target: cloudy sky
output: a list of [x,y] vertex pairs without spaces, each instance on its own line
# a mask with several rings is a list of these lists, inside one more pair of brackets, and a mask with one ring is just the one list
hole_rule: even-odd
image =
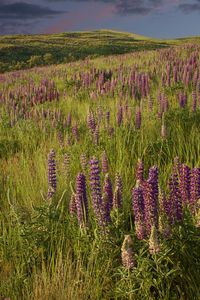
[[200,35],[200,0],[21,0],[0,0],[0,34],[35,33],[54,33],[68,31],[102,29],[106,28],[132,32],[154,37],[169,38],[191,35]]

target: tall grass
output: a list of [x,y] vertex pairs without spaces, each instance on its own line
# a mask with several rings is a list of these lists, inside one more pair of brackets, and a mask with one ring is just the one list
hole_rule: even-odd
[[[191,111],[191,92],[194,88],[191,81],[185,89],[181,80],[170,87],[161,85],[161,74],[164,69],[162,56],[165,52],[153,51],[116,57],[100,59],[59,66],[55,68],[37,69],[17,74],[5,74],[0,87],[2,94],[0,105],[0,242],[0,297],[13,299],[36,299],[40,300],[67,299],[135,299],[196,300],[200,299],[199,283],[200,279],[200,237],[199,230],[190,211],[186,208],[184,212],[184,222],[173,227],[171,237],[159,236],[160,250],[157,254],[150,254],[148,240],[138,240],[135,233],[134,216],[132,208],[132,188],[136,185],[135,168],[139,157],[144,161],[146,178],[150,166],[157,165],[159,170],[159,186],[168,192],[168,182],[176,155],[191,168],[200,166],[199,149],[200,110],[198,105],[196,112]],[[109,226],[109,234],[104,236],[98,227],[92,207],[89,183],[89,166],[86,172],[90,217],[88,228],[80,228],[76,217],[69,215],[69,204],[72,193],[75,189],[76,175],[82,171],[80,159],[81,154],[85,153],[88,160],[95,156],[100,160],[104,150],[108,157],[109,172],[113,185],[116,172],[120,173],[123,183],[123,209],[111,213],[112,222]],[[127,68],[136,68],[142,72],[149,72],[151,79],[150,95],[153,100],[153,108],[151,112],[148,107],[148,97],[135,98],[121,93],[121,82],[119,78],[113,97],[109,94],[92,99],[90,92],[96,89],[95,83],[89,88],[84,87],[78,79],[73,79],[74,73],[87,72],[93,67],[103,70],[111,68],[116,78],[122,63],[124,77],[128,74]],[[43,79],[54,81],[60,92],[59,101],[39,103],[27,107],[23,116],[19,113],[17,121],[11,124],[13,116],[7,110],[13,106],[3,100],[12,90],[20,106],[24,99],[16,97],[20,90],[24,88],[22,94],[27,92],[27,85],[32,82],[37,87]],[[72,127],[77,121],[79,137],[78,141],[72,136],[71,127],[64,127],[63,120],[56,119],[53,125],[51,119],[38,118],[36,113],[43,109],[60,111],[65,118],[70,111],[72,115]],[[47,157],[52,148],[56,153],[57,179],[57,191],[51,200],[47,199],[48,186],[47,171]],[[133,248],[136,264],[134,270],[126,270],[121,264],[121,248],[125,234],[130,234],[133,240]],[[89,109],[93,110],[96,117],[100,105],[104,115],[100,128],[99,141],[96,145],[87,125],[87,116]],[[167,138],[162,138],[161,133],[162,119],[158,118],[159,104],[156,97],[160,91],[168,96],[169,108],[163,115],[167,129]],[[124,119],[120,128],[116,122],[119,103],[124,106],[127,102],[131,113],[131,119]],[[180,57],[185,61],[190,50],[186,47],[169,51],[175,61]],[[188,105],[184,108],[179,107],[177,96],[179,89],[188,93]],[[139,105],[142,110],[142,122],[140,130],[135,128],[135,111]],[[114,130],[113,136],[108,133],[105,115],[109,109],[111,114],[110,123]],[[69,153],[70,161],[68,173],[63,169],[64,153]],[[58,132],[64,135],[64,147],[59,143]],[[32,111],[36,112],[34,116],[24,118],[25,114]],[[153,77],[153,68],[157,69],[157,74]],[[69,135],[71,139],[71,144],[66,143]],[[101,173],[101,185],[104,177]],[[171,61],[165,57],[164,62]]]

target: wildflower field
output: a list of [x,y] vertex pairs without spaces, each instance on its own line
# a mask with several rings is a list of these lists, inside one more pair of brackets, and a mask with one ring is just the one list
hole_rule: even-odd
[[61,300],[81,299],[102,300],[116,299],[151,300],[200,300],[200,104],[200,46],[192,42],[162,49],[139,51],[127,54],[90,59],[64,64],[0,74],[0,299]]

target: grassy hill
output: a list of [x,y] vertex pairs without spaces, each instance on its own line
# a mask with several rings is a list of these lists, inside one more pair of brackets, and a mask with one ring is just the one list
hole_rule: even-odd
[[154,39],[130,33],[114,31],[112,30],[96,30],[98,31],[84,32],[74,32],[45,35],[14,35],[0,36],[0,72],[4,72],[18,69],[22,69],[40,65],[44,65],[56,63],[60,63],[72,61],[88,57],[94,57],[102,55],[121,54],[141,50],[150,50],[165,47],[169,45],[168,41]]
[[86,58],[87,57],[97,57],[102,55],[121,54],[137,51],[146,50],[152,50],[165,47],[187,43],[200,43],[200,37],[189,37],[172,40],[157,39],[131,33],[109,30],[97,30],[95,31],[69,32],[65,33],[53,34],[43,35],[45,34],[35,35],[10,35],[0,36],[0,72],[24,69],[36,66],[64,63]]
[[[183,46],[171,47],[157,51],[143,51],[54,65],[22,71],[5,73],[0,76],[0,299],[25,300],[176,300],[200,300],[200,113],[200,44],[184,45],[196,38],[162,42],[129,34],[100,31],[102,32],[68,34],[68,41],[74,45],[74,49],[103,51],[105,45],[109,45],[111,51],[113,45],[135,49],[184,44]],[[64,43],[64,35],[54,35],[56,45],[45,39],[36,41],[36,36],[17,37],[27,50],[32,42],[35,50],[40,49],[36,44],[46,45],[45,54],[51,47]]]

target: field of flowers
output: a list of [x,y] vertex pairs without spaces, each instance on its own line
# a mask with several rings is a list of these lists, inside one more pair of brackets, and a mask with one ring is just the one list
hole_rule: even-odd
[[170,48],[81,61],[60,65],[1,74],[0,76],[0,298],[42,300],[128,299],[143,300],[200,300],[200,97],[200,45],[189,44]]

